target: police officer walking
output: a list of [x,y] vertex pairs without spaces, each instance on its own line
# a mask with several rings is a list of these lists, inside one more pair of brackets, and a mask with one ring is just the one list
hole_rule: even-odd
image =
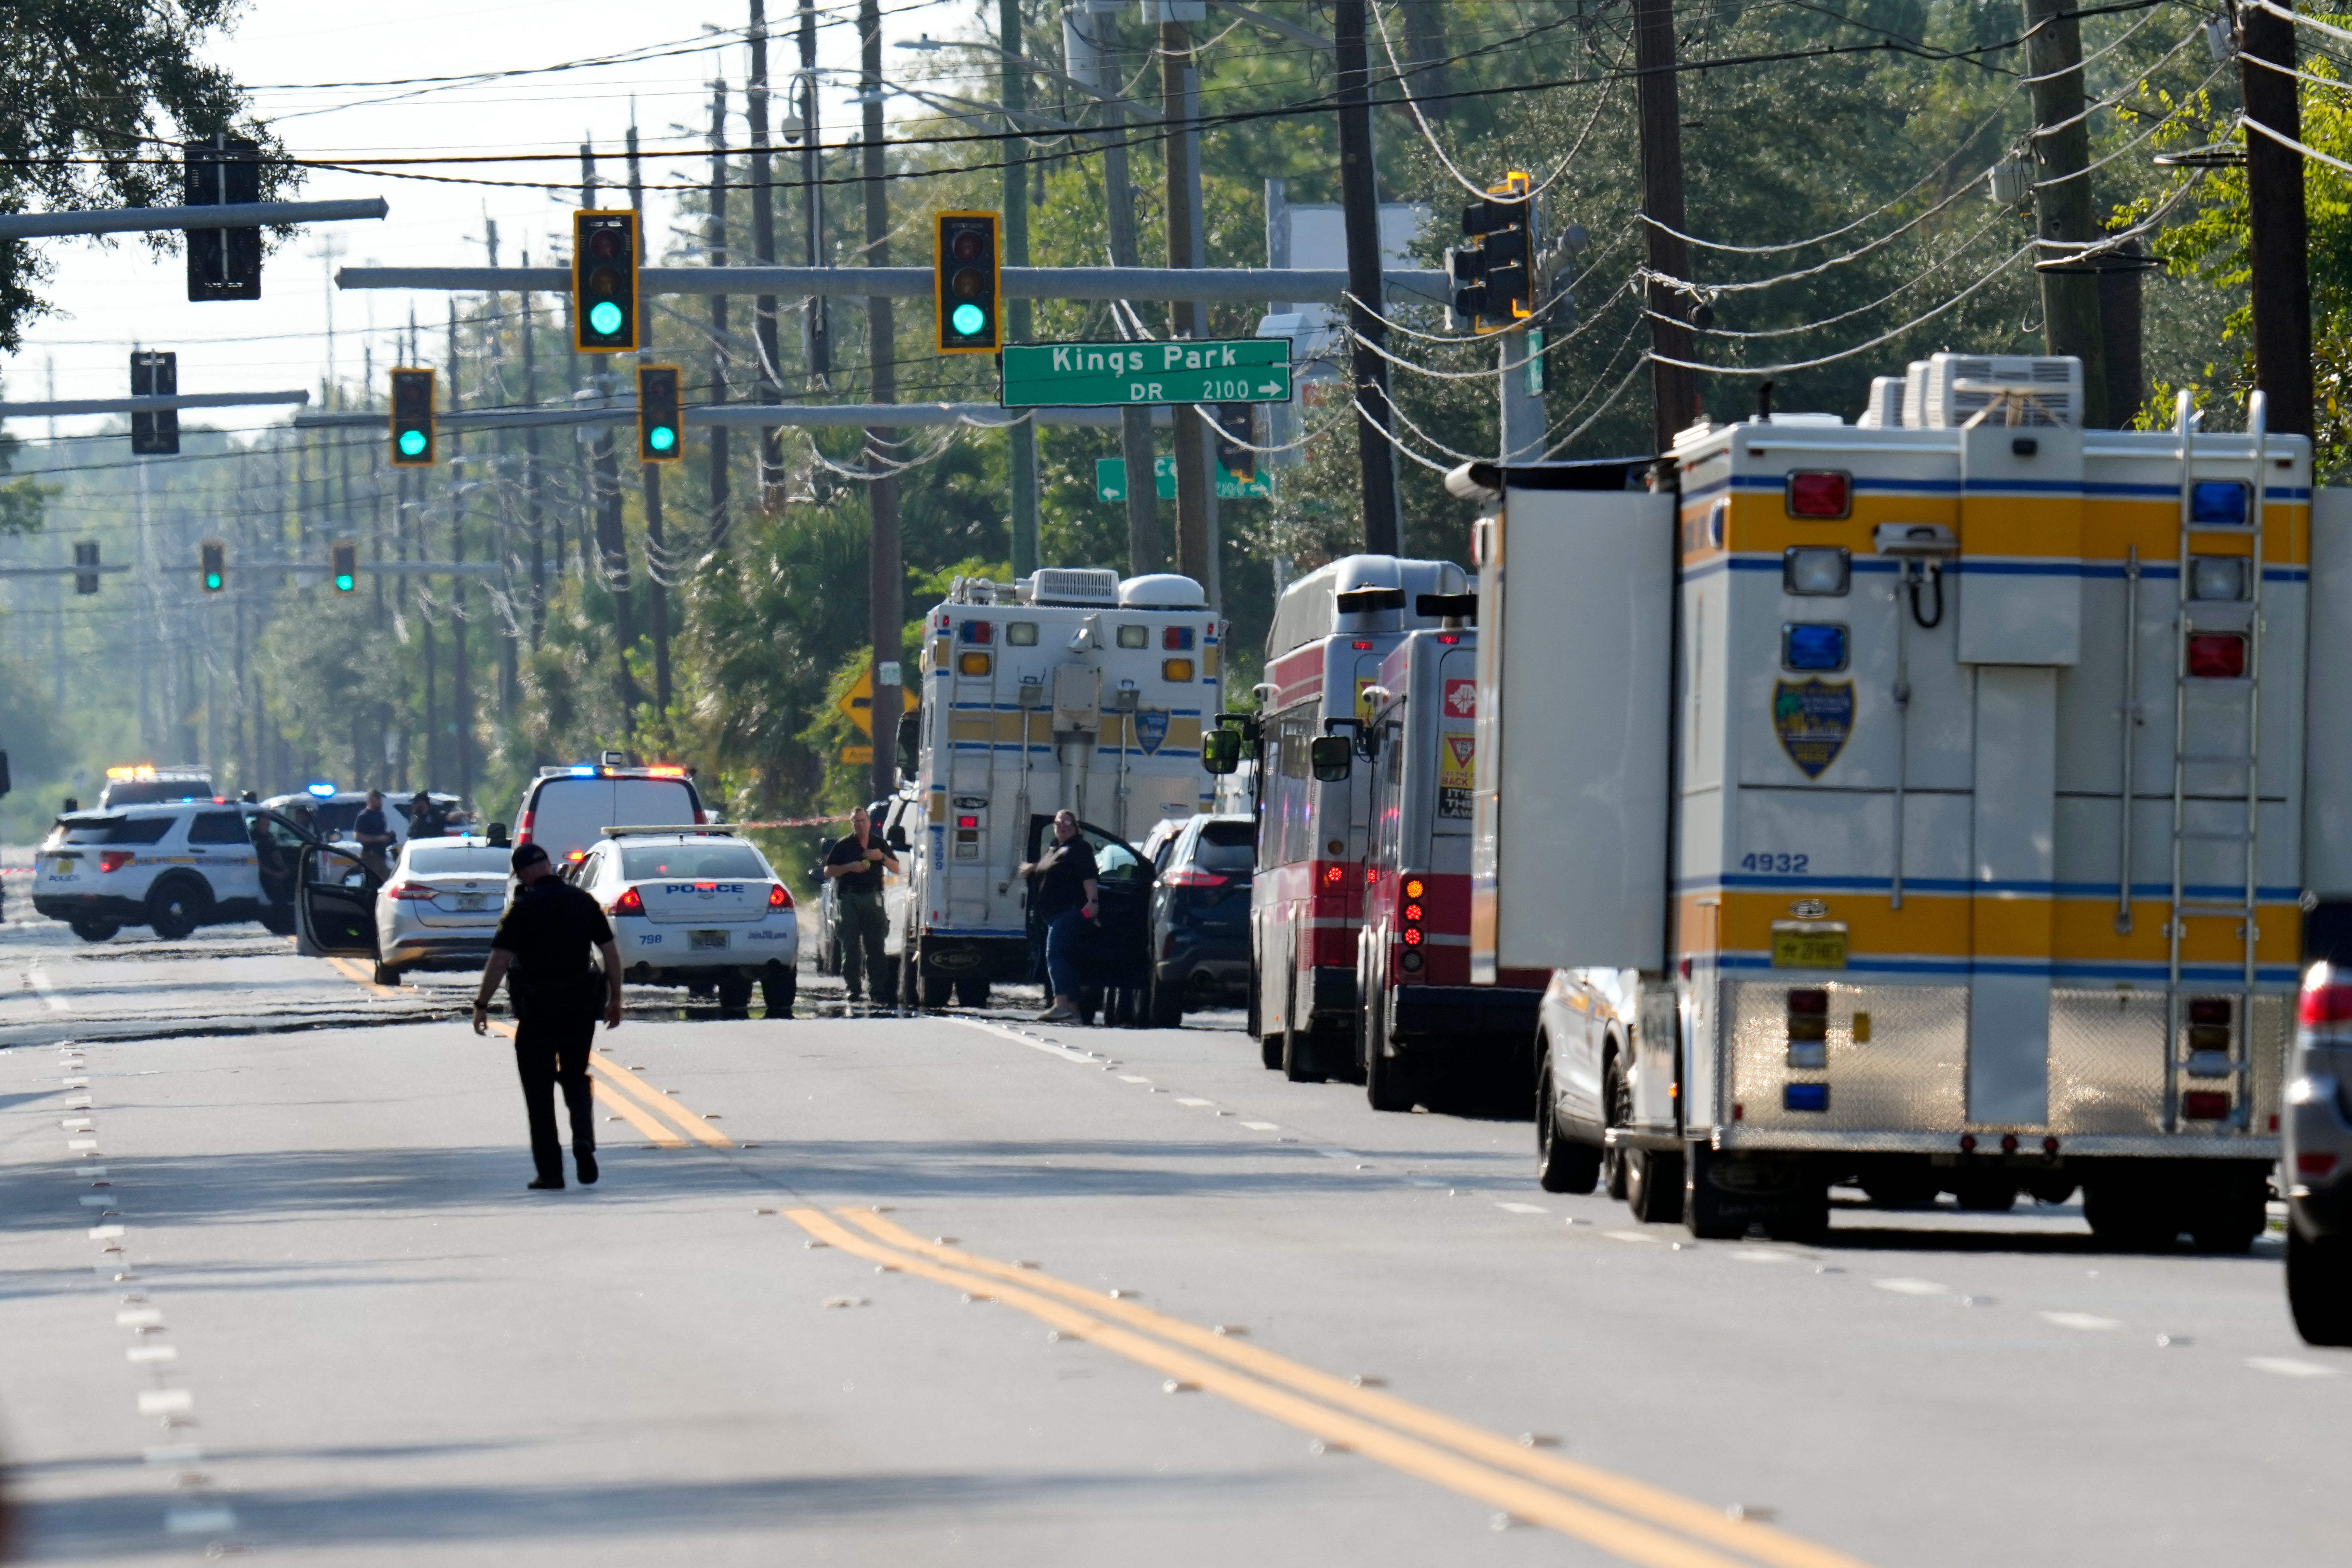
[[[599,1015],[608,1029],[620,1027],[622,998],[619,955],[611,924],[592,897],[554,875],[546,849],[534,843],[515,847],[509,860],[520,886],[499,926],[471,1016],[475,1034],[487,1035],[488,1003],[504,979],[517,1016],[516,1058],[525,1098],[536,1176],[526,1185],[532,1190],[561,1190],[565,1184],[553,1101],[555,1086],[561,1084],[570,1120],[578,1179],[584,1186],[598,1181],[588,1059]],[[588,963],[592,949],[603,961],[601,976]]]
[[834,844],[823,866],[823,874],[835,882],[835,924],[839,933],[848,996],[852,1001],[861,998],[861,968],[876,1002],[885,1001],[887,920],[884,897],[884,869],[896,873],[900,868],[889,847],[873,834],[870,811],[862,806],[854,809],[850,819],[851,832]]

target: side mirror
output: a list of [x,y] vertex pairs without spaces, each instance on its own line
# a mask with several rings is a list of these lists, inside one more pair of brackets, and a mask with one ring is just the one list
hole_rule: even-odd
[[1317,781],[1327,784],[1345,782],[1351,776],[1354,743],[1347,735],[1327,735],[1311,739],[1309,745],[1309,758],[1311,770]]
[[909,848],[909,840],[903,826],[894,825],[887,829],[885,841],[893,851],[904,851]]
[[1242,736],[1238,731],[1221,727],[1206,731],[1202,738],[1202,761],[1205,770],[1212,774],[1228,775],[1237,771],[1241,758]]

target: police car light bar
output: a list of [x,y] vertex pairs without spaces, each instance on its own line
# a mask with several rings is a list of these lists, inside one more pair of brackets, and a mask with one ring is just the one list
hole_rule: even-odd
[[612,838],[636,836],[737,836],[737,827],[733,825],[712,825],[694,826],[671,824],[667,825],[609,826],[603,829],[603,837]]

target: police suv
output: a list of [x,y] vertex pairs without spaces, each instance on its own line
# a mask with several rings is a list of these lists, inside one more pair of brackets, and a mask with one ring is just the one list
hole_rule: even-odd
[[108,941],[125,926],[148,925],[160,939],[180,940],[204,925],[259,920],[275,929],[292,929],[264,889],[263,870],[252,835],[252,808],[217,798],[75,812],[60,815],[35,855],[34,904],[37,913],[67,922],[86,942]]

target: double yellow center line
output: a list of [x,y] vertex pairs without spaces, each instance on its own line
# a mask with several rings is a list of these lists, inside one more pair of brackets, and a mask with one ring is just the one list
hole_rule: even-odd
[[[687,1142],[659,1119],[666,1117],[691,1138],[712,1148],[733,1148],[735,1143],[699,1117],[602,1052],[593,1051],[590,1058],[594,1098],[656,1145],[667,1148],[683,1148]],[[504,1037],[514,1038],[517,1026],[499,1020],[491,1020],[489,1029]]]
[[1204,1328],[1043,1273],[923,1239],[867,1211],[797,1208],[782,1211],[812,1237],[865,1259],[1011,1306],[1044,1321],[1065,1336],[1085,1340],[1163,1373],[1175,1383],[1217,1395],[1318,1438],[1491,1506],[1519,1521],[1549,1528],[1646,1568],[1863,1568],[1856,1559],[1637,1480],[1552,1454]]

